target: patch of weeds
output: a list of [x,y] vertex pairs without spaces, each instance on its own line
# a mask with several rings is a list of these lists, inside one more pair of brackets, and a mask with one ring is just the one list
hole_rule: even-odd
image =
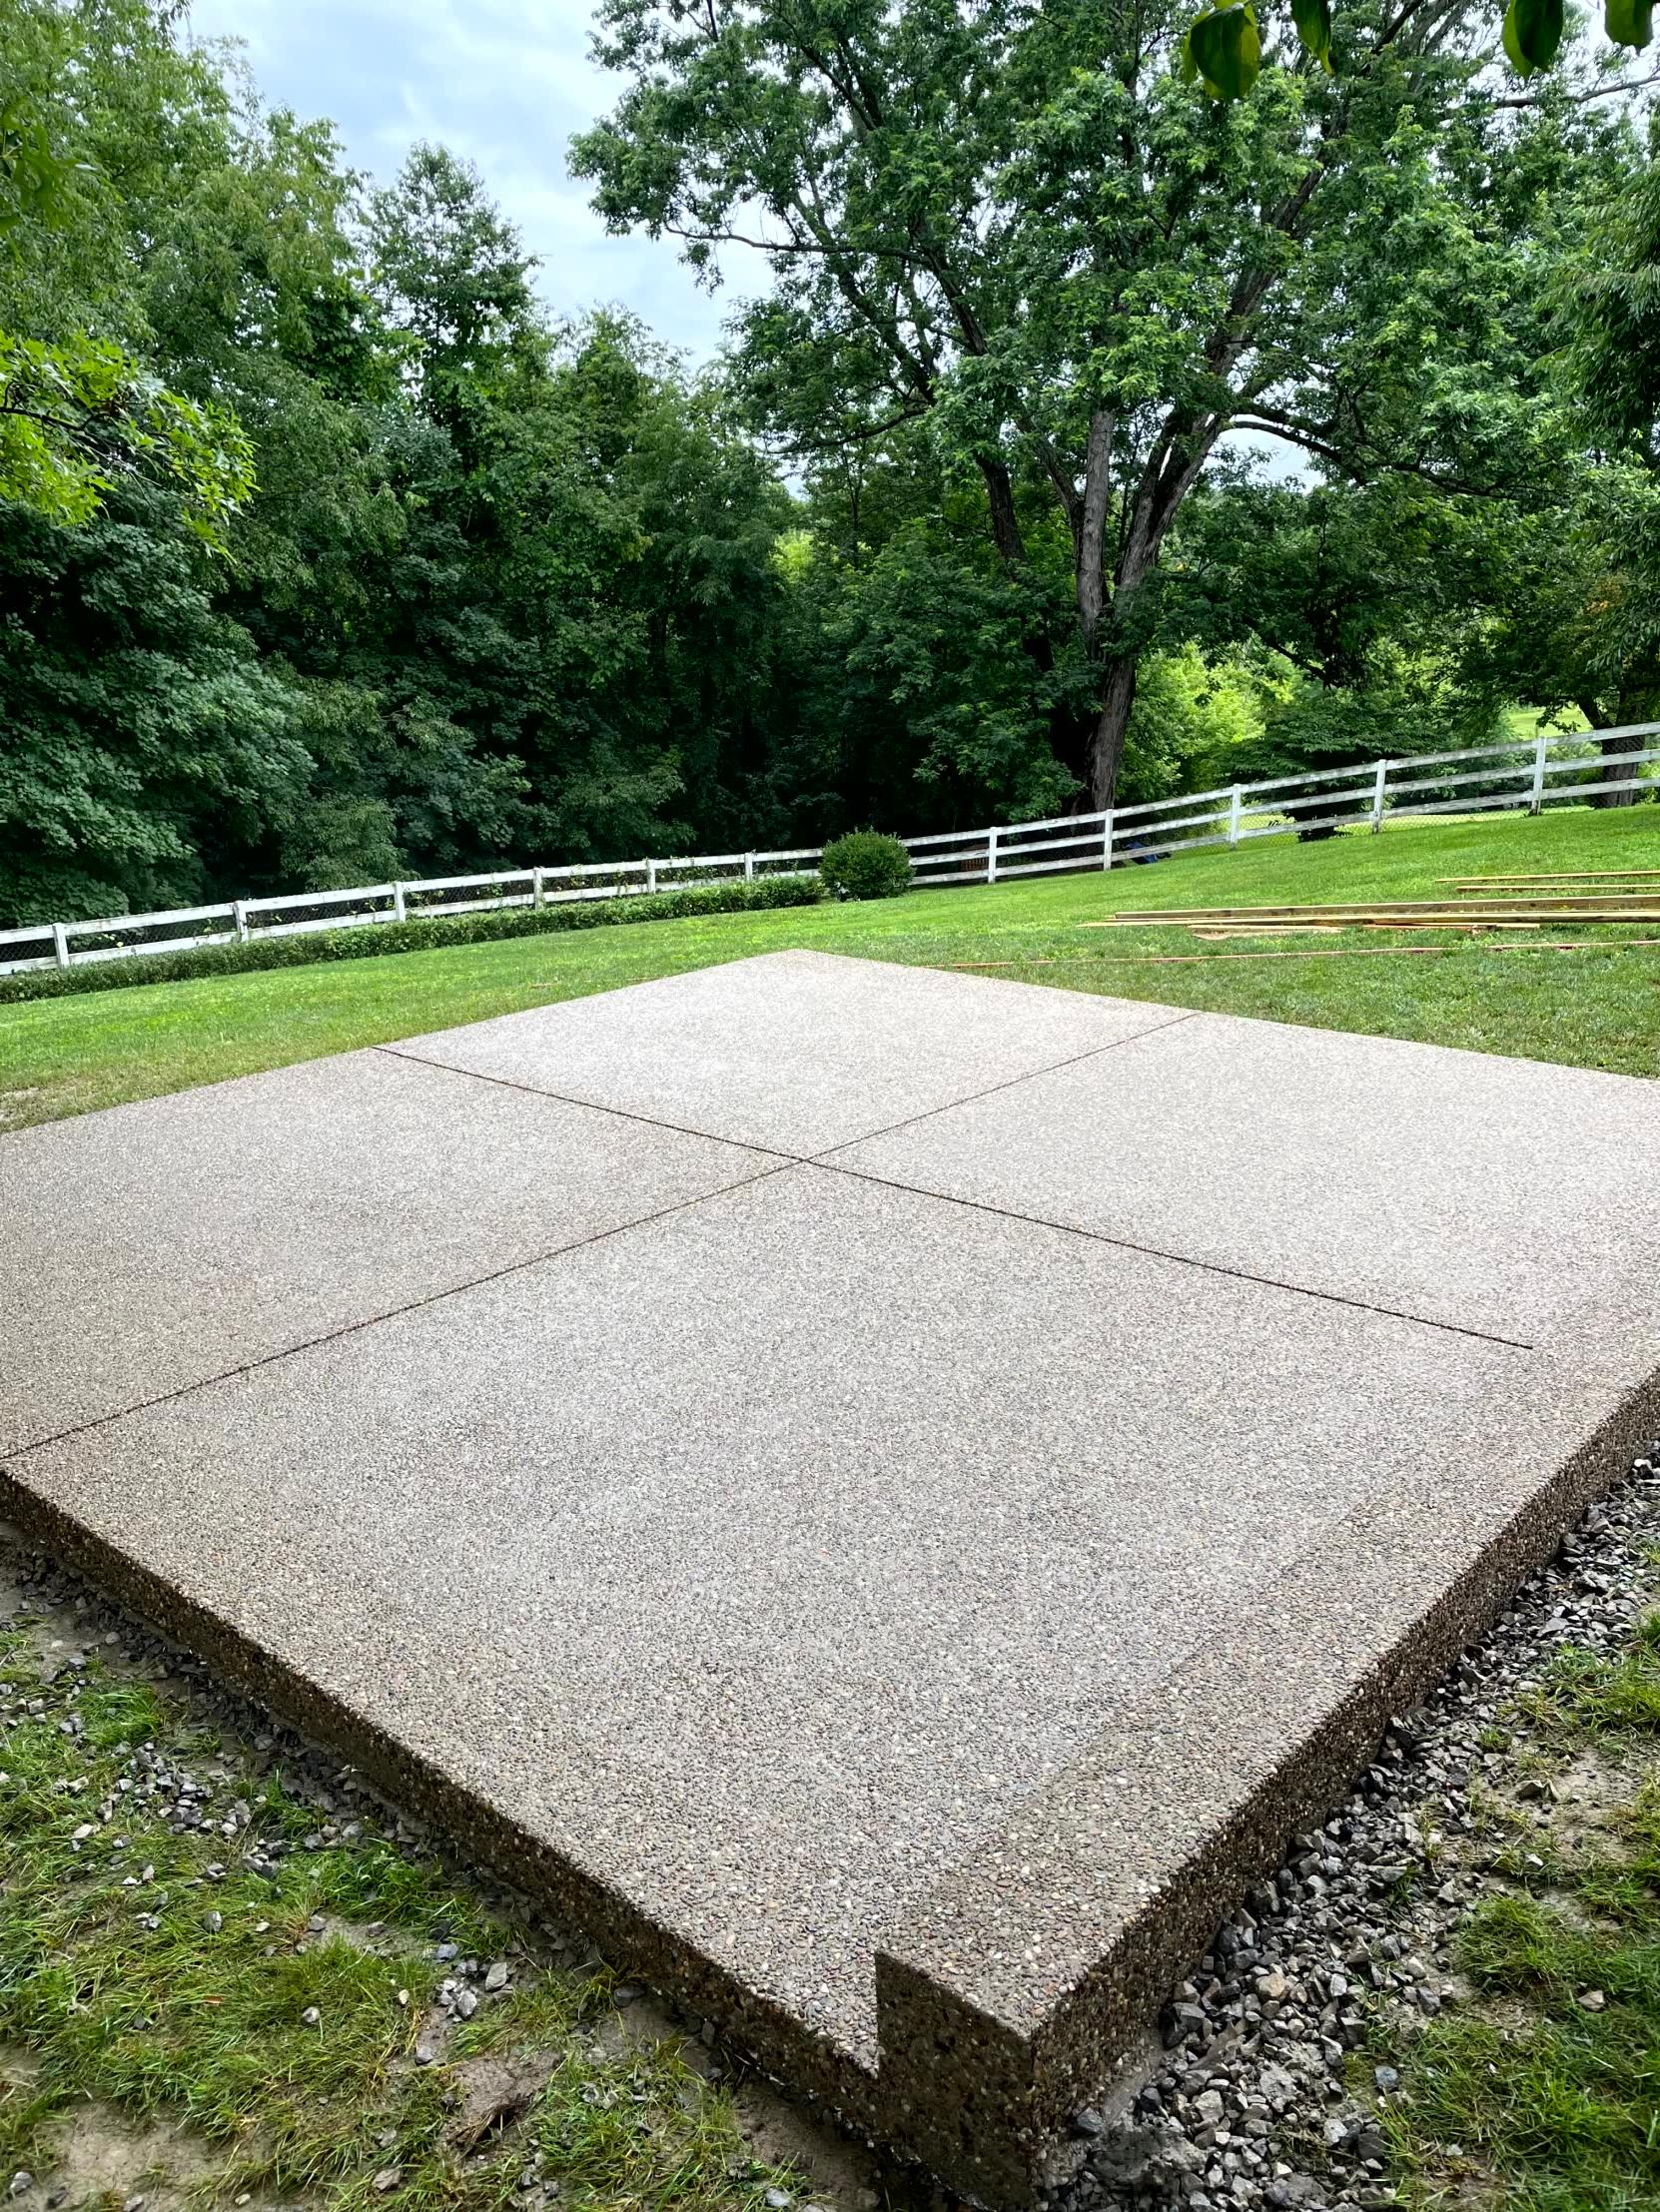
[[600,2067],[567,2059],[549,2080],[532,2125],[543,2170],[558,2181],[564,2197],[583,2204],[653,2204],[691,2209],[731,2201],[759,2203],[762,2187],[791,2179],[766,2168],[750,2173],[739,2142],[706,2109],[707,2090],[681,2057],[662,2049],[631,2054]]
[[549,2045],[589,2026],[609,2008],[608,1977],[592,1979],[559,1976],[511,1986],[496,2002],[456,2026],[451,2041],[451,2057],[459,2061],[507,2050],[517,2052]]
[[1514,1824],[1510,1833],[1494,1853],[1493,1869],[1507,1879],[1529,1889],[1561,1887],[1566,1877],[1564,1867],[1554,1840],[1549,1831],[1524,1817]]
[[309,1909],[363,1922],[378,1920],[397,1925],[411,1941],[454,1941],[463,1952],[490,1952],[502,1941],[502,1933],[477,1902],[433,1883],[429,1872],[383,1839],[366,1837],[352,1846],[313,1854],[316,1876]]
[[1518,2208],[1606,2207],[1608,2212],[1657,2201],[1660,2181],[1660,1902],[1652,1890],[1639,1910],[1606,1935],[1575,1923],[1553,1906],[1528,1897],[1493,1898],[1473,1912],[1460,1944],[1460,1962],[1486,1997],[1511,1999],[1509,2005],[1430,2023],[1410,2055],[1405,2101],[1396,2111],[1397,2147],[1419,2166],[1450,2142],[1474,2152]]
[[1648,1914],[1660,1929],[1660,1777],[1649,1777],[1619,1823],[1627,1852],[1618,1860],[1597,1863],[1581,1878],[1580,1889],[1588,1908],[1613,1923],[1634,1923]]
[[[1496,2194],[1510,2212],[1637,2212],[1660,2202],[1660,1782],[1652,1773],[1598,1835],[1594,1850],[1558,1848],[1551,1832],[1552,1806],[1499,1855],[1499,1868],[1527,1884],[1515,1892],[1490,1895],[1472,1910],[1460,1933],[1456,1960],[1477,1991],[1470,2009],[1434,2018],[1393,2059],[1403,2078],[1387,2118],[1397,2174],[1420,2203]],[[1660,1721],[1660,1628],[1652,1618],[1612,1658],[1565,1650],[1554,1658],[1541,1686],[1539,1714],[1555,1737],[1592,1748],[1621,1768],[1654,1759],[1653,1734]]]
[[82,1695],[79,1708],[85,1739],[90,1748],[102,1751],[150,1742],[163,1724],[163,1708],[154,1690],[149,1685],[127,1682],[104,1682],[95,1679]]
[[8,2175],[20,2169],[29,2170],[42,2127],[57,2110],[55,2099],[31,2082],[13,2080],[0,2075],[0,2169]]
[[[608,2055],[593,2030],[611,2011],[609,1976],[537,1963],[533,1940],[434,1863],[396,1846],[366,1819],[340,1832],[286,1780],[151,1683],[112,1675],[98,1655],[47,1683],[26,1623],[0,1635],[0,2040],[32,2054],[28,2076],[0,2083],[0,2165],[49,2179],[80,2114],[95,2107],[130,2127],[187,2125],[211,2155],[186,2194],[205,2208],[247,2194],[341,2212],[542,2212],[551,2203],[751,2211],[780,2172],[750,2166],[728,2096],[704,2083],[669,2046]],[[434,2009],[452,1946],[465,1958],[513,1957],[513,1982],[449,2023]]]

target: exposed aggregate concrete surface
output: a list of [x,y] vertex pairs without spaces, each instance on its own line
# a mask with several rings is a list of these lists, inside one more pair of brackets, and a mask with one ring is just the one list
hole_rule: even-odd
[[1087,2112],[1238,1889],[1349,1786],[1388,1720],[1449,1665],[1656,1426],[1660,1116],[1652,1084],[794,953],[764,958],[0,1140],[0,1172],[25,1264],[86,1281],[92,1327],[44,1339],[34,1284],[0,1261],[0,1388],[11,1440],[2,1500],[13,1516],[708,2014],[783,2075],[982,2199],[1020,2203],[1076,2163]]

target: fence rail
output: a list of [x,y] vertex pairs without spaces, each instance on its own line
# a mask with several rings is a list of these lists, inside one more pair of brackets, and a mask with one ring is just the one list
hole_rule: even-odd
[[[1080,815],[907,837],[918,888],[990,883],[1051,873],[1095,871],[1184,851],[1365,821],[1378,830],[1385,817],[1524,808],[1535,814],[1554,803],[1656,790],[1660,721],[1296,774]],[[724,881],[749,881],[816,868],[822,847],[525,868],[278,896],[0,931],[0,974],[109,961],[344,928],[657,893]],[[1608,754],[1607,744],[1630,740],[1636,749]]]

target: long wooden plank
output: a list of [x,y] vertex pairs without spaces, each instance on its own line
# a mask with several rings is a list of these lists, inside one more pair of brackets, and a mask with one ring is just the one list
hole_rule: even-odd
[[[1474,936],[1498,932],[1538,932],[1547,926],[1542,920],[1461,922],[1456,920],[1422,920],[1406,923],[1358,919],[1347,925],[1276,924],[1259,927],[1198,927],[1190,933],[1203,940],[1220,942],[1250,938],[1341,934],[1342,928],[1403,933],[1427,931]],[[1654,919],[1660,919],[1659,909]]]
[[[1473,933],[1569,926],[1589,927],[1646,924],[1660,920],[1659,902],[1613,915],[1565,916],[1490,915],[1471,918],[1452,912],[1437,915],[1405,917],[1391,914],[1359,914],[1334,920],[1300,922],[1287,917],[1244,918],[1200,917],[1181,923],[1170,921],[1154,925],[1163,929],[1185,928],[1192,933],[1267,935],[1299,932],[1328,934],[1339,930],[1447,930]],[[1127,917],[1079,924],[1090,929],[1134,930],[1142,926],[1135,917]]]
[[1559,872],[1535,874],[1503,873],[1467,878],[1436,878],[1436,882],[1452,885],[1461,890],[1498,886],[1506,887],[1537,884],[1601,883],[1619,881],[1660,881],[1660,870],[1625,870],[1609,869],[1572,872]]
[[1477,913],[1487,907],[1494,911],[1569,912],[1625,908],[1652,903],[1660,893],[1660,887],[1651,890],[1601,894],[1589,893],[1556,897],[1526,894],[1459,901],[1444,897],[1413,900],[1357,900],[1346,902],[1252,902],[1226,906],[1167,909],[1118,909],[1117,913],[1185,919],[1198,915],[1229,914],[1281,914],[1314,917],[1337,917],[1360,912],[1436,913],[1450,911]]
[[[1651,876],[1635,877],[1615,875],[1600,879],[1586,878],[1562,889],[1558,896],[1611,896],[1632,895],[1651,896],[1660,891],[1660,871]],[[1543,897],[1553,895],[1522,879],[1509,888],[1490,879],[1454,888],[1451,896],[1460,900],[1502,896],[1508,890],[1516,896]]]
[[1444,944],[1412,946],[1319,948],[1303,947],[1286,950],[1220,953],[1032,956],[1013,960],[952,963],[953,968],[965,970],[998,970],[1074,964],[1113,966],[1187,965],[1221,961],[1373,959],[1394,957],[1447,958],[1488,957],[1505,953],[1589,953],[1643,949],[1660,950],[1660,938],[1633,938],[1611,941],[1548,941],[1538,944],[1501,944],[1472,949],[1467,956]]
[[[1377,931],[1403,933],[1434,931],[1479,935],[1569,926],[1606,928],[1660,923],[1660,901],[1644,907],[1606,916],[1483,916],[1474,918],[1451,912],[1439,915],[1406,917],[1390,914],[1361,914],[1335,919],[1299,921],[1282,917],[1248,918],[1198,917],[1185,923],[1166,922],[1156,926],[1165,929],[1186,929],[1190,934],[1209,936],[1255,936]],[[1086,929],[1137,930],[1141,925],[1134,916],[1079,924]]]
[[1127,926],[1188,926],[1194,923],[1271,920],[1342,921],[1361,916],[1421,916],[1454,915],[1466,918],[1494,917],[1618,918],[1655,904],[1655,892],[1549,899],[1522,897],[1464,901],[1445,900],[1356,902],[1310,905],[1288,904],[1177,909],[1117,910],[1111,919]]

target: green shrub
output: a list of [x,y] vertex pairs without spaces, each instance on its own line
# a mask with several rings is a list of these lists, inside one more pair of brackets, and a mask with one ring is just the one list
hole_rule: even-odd
[[913,872],[908,852],[897,838],[864,829],[844,836],[825,847],[819,873],[826,888],[840,895],[862,900],[897,896],[909,888]]
[[425,950],[572,930],[813,904],[823,895],[817,877],[804,874],[725,882],[649,896],[636,895],[537,908],[509,908],[460,917],[422,919],[252,941],[173,955],[145,955],[69,968],[33,970],[0,978],[0,1005],[81,993]]

